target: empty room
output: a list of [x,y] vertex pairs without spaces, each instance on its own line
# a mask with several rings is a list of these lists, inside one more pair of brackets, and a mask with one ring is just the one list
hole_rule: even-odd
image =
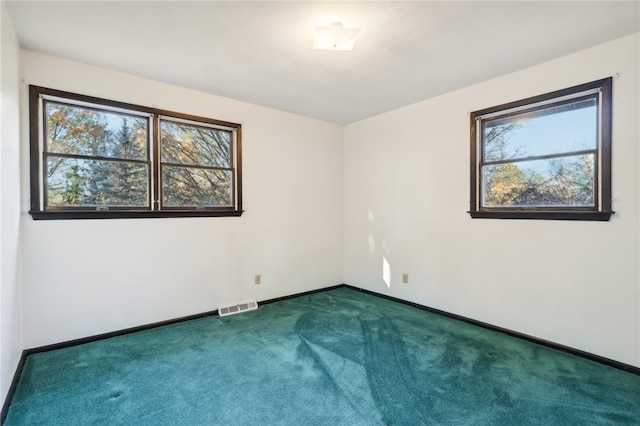
[[1,0],[0,199],[0,390],[3,425],[566,425],[640,425],[640,1],[23,1]]

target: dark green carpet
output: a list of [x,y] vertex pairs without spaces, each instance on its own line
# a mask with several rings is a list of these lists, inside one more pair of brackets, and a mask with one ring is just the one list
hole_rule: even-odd
[[454,425],[599,425],[640,424],[640,377],[622,371],[347,288],[342,288],[262,306],[256,311],[223,318],[209,317],[74,347],[28,356],[5,425]]

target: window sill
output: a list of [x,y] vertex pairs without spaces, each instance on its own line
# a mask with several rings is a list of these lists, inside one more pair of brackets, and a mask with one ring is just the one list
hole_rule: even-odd
[[50,211],[28,211],[34,220],[56,220],[79,219],[127,219],[150,218],[165,218],[188,217],[238,217],[242,215],[243,210],[212,210],[190,211],[168,210],[160,211],[143,211],[121,210],[102,211],[86,210],[78,210],[74,211],[64,210]]
[[551,220],[567,220],[590,221],[608,221],[614,212],[610,211],[606,212],[584,211],[529,211],[497,210],[489,211],[472,211],[468,212],[472,218],[497,219],[528,219]]

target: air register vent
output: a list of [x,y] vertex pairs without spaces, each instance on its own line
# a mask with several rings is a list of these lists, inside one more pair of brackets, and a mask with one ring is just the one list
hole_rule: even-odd
[[226,316],[243,312],[252,310],[256,310],[258,307],[257,301],[250,301],[247,302],[220,307],[218,310],[218,313],[220,317]]

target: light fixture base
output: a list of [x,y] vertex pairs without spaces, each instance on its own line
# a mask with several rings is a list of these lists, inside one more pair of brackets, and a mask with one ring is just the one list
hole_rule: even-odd
[[351,27],[344,27],[341,22],[333,22],[327,26],[316,26],[313,47],[315,49],[341,51],[352,51],[356,40],[361,28]]

